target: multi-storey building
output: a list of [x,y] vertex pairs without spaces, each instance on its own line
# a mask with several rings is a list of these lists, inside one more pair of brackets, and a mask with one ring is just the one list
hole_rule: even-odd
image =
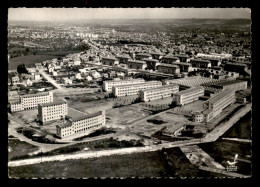
[[180,72],[188,72],[192,71],[192,65],[190,63],[182,62],[172,62],[173,65],[177,65],[180,69]]
[[118,86],[114,86],[112,89],[113,95],[117,97],[133,95],[137,95],[138,94],[140,90],[150,89],[151,88],[155,88],[161,86],[162,86],[162,82],[158,81],[150,81],[148,82],[136,84],[124,85]]
[[172,64],[172,63],[177,61],[180,59],[172,55],[167,55],[169,56],[165,56],[161,58],[161,63]]
[[165,64],[161,63],[161,64],[157,66],[158,72],[161,72],[167,74],[180,74],[180,70],[179,66],[169,64]]
[[211,67],[211,62],[209,60],[195,59],[191,59],[190,62],[192,65],[192,67],[199,68],[207,68]]
[[141,90],[139,94],[140,100],[145,102],[153,100],[165,98],[173,96],[175,93],[179,92],[179,85],[175,84],[171,84],[171,85],[162,86],[154,88],[149,89]]
[[59,125],[56,125],[56,135],[62,139],[72,137],[79,136],[83,136],[89,134],[89,132],[90,132],[101,127],[105,125],[105,111],[100,111],[95,113],[86,115],[82,114],[81,116],[73,117],[69,117],[69,119],[63,123]]
[[159,60],[153,59],[142,59],[146,62],[147,68],[147,69],[156,70],[156,66],[159,64]]
[[180,62],[187,62],[187,59],[190,57],[187,55],[183,54],[179,54],[177,55],[173,55],[178,58],[179,58]]
[[142,69],[142,70],[146,68],[147,66],[145,61],[135,60],[129,60],[125,63],[128,65],[128,68],[133,69]]
[[110,57],[103,57],[101,60],[102,64],[106,65],[113,66],[117,64],[119,64],[119,62],[116,58]]
[[103,90],[107,92],[112,92],[112,87],[114,86],[123,85],[132,84],[143,83],[146,81],[143,79],[131,79],[127,80],[120,80],[104,81],[103,84]]
[[219,90],[234,89],[236,91],[247,89],[247,81],[237,80],[218,80],[220,81],[211,82],[203,84],[202,85],[205,89],[210,88],[218,89]]
[[222,112],[222,110],[228,106],[236,101],[235,92],[235,90],[233,89],[229,89],[215,95],[204,103],[203,107],[206,109],[203,113],[207,122],[211,120]]
[[247,65],[242,63],[237,63],[229,62],[225,64],[224,69],[224,70],[228,71],[241,72],[245,71],[247,67]]
[[163,56],[163,54],[161,53],[151,52],[150,54],[154,60],[155,59],[160,60]]
[[116,57],[119,61],[119,63],[123,63],[124,64],[130,59],[132,58],[128,55],[117,55]]
[[135,59],[138,60],[148,59],[146,58],[151,59],[152,59],[152,56],[149,54],[141,53],[139,53],[135,55]]
[[18,101],[9,101],[10,107],[11,112],[20,111],[29,109],[33,109],[37,107],[39,103],[40,104],[53,102],[53,93],[51,92],[43,92],[45,93],[41,93],[25,95],[20,96]]
[[190,103],[199,99],[199,97],[204,95],[204,88],[202,87],[192,87],[194,88],[190,88],[186,90],[181,91],[176,94],[175,99],[176,105],[184,105]]
[[66,101],[55,101],[55,102],[39,104],[38,107],[38,117],[37,115],[38,120],[44,124],[46,122],[61,119],[66,117],[64,116],[68,114],[67,103]]

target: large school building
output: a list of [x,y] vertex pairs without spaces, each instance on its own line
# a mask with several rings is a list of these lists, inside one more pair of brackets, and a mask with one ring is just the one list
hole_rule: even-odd
[[199,111],[194,113],[192,116],[194,122],[202,122],[206,121],[207,122],[211,121],[214,117],[218,116],[226,107],[232,104],[236,101],[235,92],[235,90],[233,89],[227,89],[229,90],[222,91],[215,95],[204,103],[203,106],[204,110],[200,112]]
[[53,93],[51,92],[45,92],[41,93],[33,94],[23,95],[19,97],[19,100],[14,101],[10,101],[9,104],[11,112],[21,111],[24,110],[33,109],[37,107],[39,103],[40,104],[53,102]]
[[39,104],[38,109],[38,115],[37,117],[40,122],[44,124],[46,122],[60,119],[64,119],[67,114],[68,114],[67,103],[67,102],[63,100],[64,101],[57,101],[49,103]]
[[204,95],[204,88],[202,87],[192,87],[194,88],[190,88],[186,90],[181,91],[176,94],[175,99],[176,105],[184,105],[190,103],[199,99],[199,97],[200,97]]
[[147,82],[136,84],[125,85],[115,86],[112,89],[113,95],[117,97],[133,95],[137,95],[141,89],[142,90],[143,90],[157,87],[162,86],[162,82],[158,81],[150,81],[148,82]]
[[56,135],[62,139],[67,138],[73,136],[73,137],[78,136],[83,136],[87,134],[91,131],[101,127],[105,125],[105,111],[100,111],[95,113],[86,115],[83,114],[79,116],[73,117],[69,117],[69,119],[65,122],[56,126]]
[[132,84],[143,83],[146,81],[143,79],[130,79],[128,80],[120,80],[108,81],[104,81],[103,84],[103,90],[107,92],[112,92],[112,87],[114,86],[125,85]]
[[161,99],[173,96],[173,94],[177,93],[179,90],[179,85],[175,84],[171,84],[173,85],[167,85],[154,88],[149,89],[141,90],[139,94],[140,100],[145,102],[158,99]]

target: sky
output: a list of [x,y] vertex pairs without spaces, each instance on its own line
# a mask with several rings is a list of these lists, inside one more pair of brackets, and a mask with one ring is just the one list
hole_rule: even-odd
[[251,15],[251,10],[248,8],[123,8],[61,8],[8,8],[8,17],[9,21],[17,20],[18,21],[60,21],[71,20],[94,19],[177,19],[200,18],[227,19],[242,18],[246,19],[250,19]]

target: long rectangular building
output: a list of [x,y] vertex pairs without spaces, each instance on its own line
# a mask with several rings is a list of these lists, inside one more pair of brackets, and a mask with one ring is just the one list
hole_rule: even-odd
[[147,89],[154,88],[161,86],[162,86],[162,82],[158,81],[150,81],[148,82],[136,84],[124,85],[118,86],[114,86],[112,89],[113,95],[117,97],[133,95],[137,95],[139,92],[139,91]]
[[50,103],[39,104],[38,107],[38,116],[37,116],[39,121],[44,124],[46,122],[60,119],[64,119],[66,114],[68,114],[67,103],[67,102],[63,100],[64,101],[57,101]]
[[161,63],[161,64],[157,66],[158,72],[161,72],[167,74],[180,74],[180,68],[178,66],[169,64],[165,64]]
[[101,60],[102,64],[106,65],[113,66],[116,64],[119,64],[119,62],[116,58],[112,57],[103,57]]
[[235,90],[233,89],[229,89],[215,95],[207,101],[204,104],[204,108],[207,109],[203,112],[205,117],[205,121],[207,121],[207,122],[211,120],[222,112],[223,108],[224,109],[231,104],[233,104],[236,100],[235,94]]
[[140,100],[145,102],[158,99],[161,99],[173,96],[173,94],[177,93],[179,90],[179,85],[175,84],[171,84],[171,85],[162,86],[154,88],[149,89],[141,90],[139,94]]
[[201,68],[207,68],[211,67],[211,62],[209,60],[195,59],[191,59],[190,62],[192,65],[192,67]]
[[190,103],[199,99],[199,97],[204,95],[204,88],[202,87],[192,87],[194,88],[189,88],[189,89],[178,92],[175,97],[175,101],[177,105],[184,105]]
[[146,68],[147,66],[145,61],[137,60],[129,60],[125,63],[128,65],[128,68],[133,69],[142,69],[142,70]]
[[100,111],[95,113],[86,115],[82,114],[81,116],[74,117],[70,117],[67,121],[59,125],[56,125],[56,135],[62,139],[72,137],[79,136],[83,136],[88,134],[93,130],[97,129],[105,125],[105,111]]
[[143,83],[146,81],[143,79],[131,79],[127,80],[122,80],[108,81],[104,81],[103,83],[103,87],[104,91],[108,92],[112,92],[112,87],[114,86],[125,85],[132,84]]
[[11,112],[20,111],[24,110],[33,109],[37,107],[39,103],[40,104],[53,102],[53,93],[51,92],[45,92],[41,93],[33,94],[23,95],[19,97],[19,100],[14,101],[10,101],[9,104],[10,104],[10,108]]

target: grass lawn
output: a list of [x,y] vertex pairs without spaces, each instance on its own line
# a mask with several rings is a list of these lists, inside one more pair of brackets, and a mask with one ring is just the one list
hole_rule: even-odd
[[104,157],[87,159],[81,160],[71,160],[59,162],[50,162],[32,165],[16,167],[9,167],[9,177],[26,178],[62,178],[60,177],[69,178],[82,178],[105,177],[170,177],[168,176],[179,177],[186,176],[199,177],[216,176],[216,174],[211,173],[198,170],[196,167],[191,165],[184,155],[177,147],[173,149],[169,150],[169,155],[174,158],[175,176],[170,174],[165,167],[164,160],[163,160],[159,151],[153,152],[142,153],[138,153],[127,155],[116,155]]
[[222,136],[226,137],[233,138],[252,139],[251,138],[252,129],[251,131],[252,125],[251,116],[251,112],[249,112],[243,117],[232,127]]
[[17,139],[9,139],[8,141],[8,145],[11,149],[11,153],[10,151],[8,155],[9,160],[15,157],[27,155],[27,154],[38,150],[38,147],[35,146],[27,143],[28,142],[24,142]]
[[221,140],[217,140],[216,142],[201,144],[198,146],[200,147],[213,158],[217,162],[221,164],[225,167],[228,165],[226,161],[233,161],[235,154],[238,154],[238,163],[235,165],[239,168],[237,172],[242,174],[249,175],[251,174],[251,169],[252,171],[251,164],[251,152],[252,148],[250,143],[237,142],[233,141]]
[[9,59],[9,65],[8,69],[11,70],[16,70],[17,66],[20,64],[24,64],[28,67],[34,67],[35,63],[40,63],[46,60],[50,60],[54,58],[62,57],[69,54],[73,53],[77,53],[79,51],[55,51],[53,52],[42,52],[38,54],[35,55],[21,56]]

